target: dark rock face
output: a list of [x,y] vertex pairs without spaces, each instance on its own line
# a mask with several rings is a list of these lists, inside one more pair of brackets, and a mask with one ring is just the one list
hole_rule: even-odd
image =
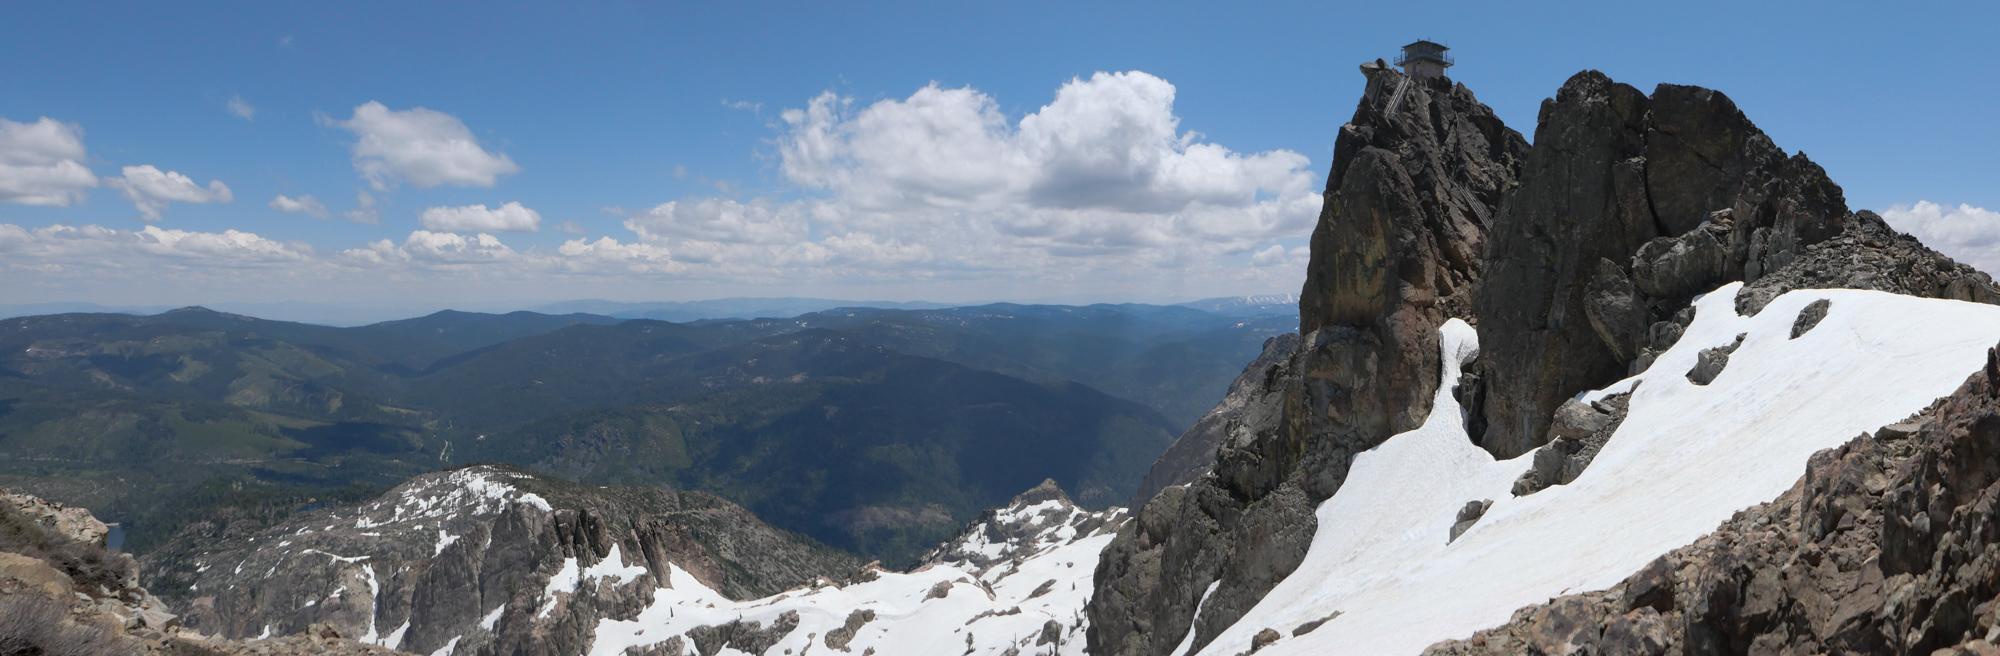
[[1267,339],[1260,355],[1250,363],[1230,386],[1223,400],[1179,437],[1153,465],[1127,506],[1133,508],[1142,507],[1167,486],[1188,484],[1197,480],[1212,469],[1217,448],[1233,433],[1258,425],[1268,425],[1277,414],[1280,397],[1272,383],[1279,366],[1293,356],[1299,345],[1298,334],[1288,333]]
[[1533,148],[1527,155],[1519,186],[1501,209],[1487,252],[1488,272],[1473,300],[1479,320],[1482,377],[1486,385],[1484,447],[1502,457],[1513,457],[1539,444],[1550,415],[1564,398],[1624,373],[1626,363],[1616,355],[1629,347],[1601,340],[1586,313],[1585,289],[1597,268],[1602,260],[1624,266],[1637,248],[1660,232],[1648,198],[1645,162],[1647,103],[1644,93],[1592,71],[1572,77],[1552,100],[1543,102]]
[[1571,595],[1517,611],[1509,623],[1462,640],[1433,645],[1426,653],[1444,655],[1541,653],[1670,654],[1788,653],[1993,654],[2000,631],[2000,545],[2000,456],[2000,351],[1994,351],[1984,370],[1916,417],[1815,455],[1798,484],[1774,501],[1747,509],[1698,542],[1670,553],[1609,590]]
[[[674,586],[670,562],[713,589],[741,598],[759,597],[853,569],[855,560],[761,523],[746,510],[709,495],[656,488],[578,486],[497,467],[479,466],[420,476],[371,503],[306,513],[252,536],[212,538],[189,534],[148,557],[162,574],[155,579],[192,628],[236,638],[294,634],[320,624],[363,642],[427,654],[452,644],[457,653],[569,654],[585,652],[600,618],[628,619],[646,606],[654,588]],[[770,627],[745,626],[711,631],[718,645],[753,645],[766,638]],[[576,575],[594,565],[623,573],[613,576]],[[565,571],[576,582],[565,589],[553,584]]]
[[1481,336],[1484,426],[1480,444],[1499,457],[1511,457],[1543,444],[1551,415],[1563,400],[1642,368],[1677,337],[1684,320],[1668,321],[1695,296],[1732,281],[1750,282],[1739,297],[1739,310],[1749,313],[1785,290],[1816,286],[1879,289],[1925,296],[1988,301],[2000,299],[1990,279],[1887,229],[1872,213],[1850,214],[1841,190],[1805,155],[1786,155],[1719,91],[1663,84],[1649,96],[1590,70],[1573,77],[1541,108],[1534,149],[1529,152],[1518,189],[1504,202],[1489,239],[1487,273],[1473,300]]
[[[1211,473],[1185,487],[1168,487],[1151,499],[1105,552],[1095,573],[1096,591],[1088,607],[1091,654],[1160,654],[1172,649],[1192,625],[1197,649],[1236,620],[1301,561],[1316,528],[1313,508],[1340,487],[1352,456],[1420,423],[1428,413],[1440,365],[1435,330],[1446,318],[1470,316],[1472,291],[1481,276],[1485,238],[1501,199],[1514,184],[1527,145],[1464,88],[1443,80],[1415,80],[1373,65],[1362,67],[1369,84],[1353,119],[1340,130],[1301,302],[1301,343],[1289,357],[1268,366],[1219,443]],[[1196,618],[1196,607],[1212,582],[1217,585]],[[1400,103],[1390,113],[1390,99],[1405,85]]]

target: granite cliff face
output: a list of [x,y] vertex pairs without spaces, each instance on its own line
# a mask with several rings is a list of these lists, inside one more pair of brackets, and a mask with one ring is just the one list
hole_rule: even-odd
[[1314,506],[1340,488],[1350,457],[1423,420],[1438,381],[1437,328],[1448,318],[1469,313],[1489,228],[1502,197],[1513,186],[1528,145],[1465,88],[1442,80],[1416,80],[1376,64],[1362,67],[1368,85],[1354,116],[1340,131],[1301,303],[1301,338],[1297,350],[1265,367],[1255,386],[1230,396],[1245,403],[1218,446],[1211,473],[1184,487],[1169,487],[1146,504],[1099,561],[1096,594],[1089,605],[1091,654],[1159,654],[1177,647],[1189,633],[1196,649],[1229,625],[1298,564],[1314,534]]

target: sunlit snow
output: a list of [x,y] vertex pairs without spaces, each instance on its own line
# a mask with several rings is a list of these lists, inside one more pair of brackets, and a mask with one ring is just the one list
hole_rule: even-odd
[[[1534,454],[1497,462],[1467,439],[1450,385],[1477,348],[1474,330],[1454,320],[1441,329],[1445,377],[1427,423],[1356,457],[1343,487],[1317,509],[1318,529],[1304,563],[1243,617],[1199,653],[1229,655],[1246,651],[1257,632],[1270,627],[1282,637],[1258,654],[1414,654],[1431,644],[1504,623],[1515,609],[1563,594],[1610,587],[1666,551],[1691,543],[1743,508],[1775,498],[1798,480],[1810,455],[1911,415],[1961,385],[2000,338],[2000,307],[1855,290],[1801,290],[1780,296],[1754,317],[1738,316],[1732,303],[1740,284],[1732,284],[1697,300],[1698,313],[1683,337],[1645,372],[1587,396],[1632,390],[1629,416],[1578,480],[1527,496],[1512,498],[1509,488]],[[1741,332],[1746,338],[1711,385],[1697,386],[1685,378],[1701,349],[1728,344]],[[1495,501],[1483,518],[1455,542],[1446,542],[1457,508],[1480,498]],[[1807,334],[1792,340],[1791,325],[1803,306],[1822,297],[1832,302],[1826,318]],[[1338,611],[1340,615],[1298,638],[1292,630]]]

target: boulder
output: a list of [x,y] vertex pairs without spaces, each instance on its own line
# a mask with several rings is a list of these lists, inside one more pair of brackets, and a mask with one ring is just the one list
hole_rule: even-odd
[[1830,308],[1830,301],[1826,299],[1818,299],[1803,307],[1795,319],[1790,334],[1791,339],[1797,339],[1813,329],[1827,314]]
[[1491,499],[1468,501],[1456,514],[1455,521],[1449,532],[1448,542],[1454,541],[1480,519],[1493,502]]
[[1686,375],[1687,379],[1697,385],[1706,385],[1712,382],[1727,366],[1730,354],[1740,346],[1746,335],[1739,333],[1731,344],[1707,348],[1698,353],[1697,362]]

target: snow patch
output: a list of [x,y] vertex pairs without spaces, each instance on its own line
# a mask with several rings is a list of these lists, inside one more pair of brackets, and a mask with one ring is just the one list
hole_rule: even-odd
[[[1738,316],[1733,306],[1739,282],[1697,299],[1697,314],[1682,338],[1643,373],[1584,396],[1588,401],[1615,390],[1631,390],[1629,414],[1590,466],[1573,482],[1516,499],[1509,488],[1535,454],[1499,462],[1470,442],[1450,387],[1477,346],[1473,329],[1454,319],[1440,328],[1445,375],[1426,423],[1355,457],[1344,486],[1316,509],[1319,529],[1302,564],[1200,654],[1235,654],[1248,649],[1257,631],[1274,628],[1282,637],[1258,654],[1415,654],[1437,640],[1460,638],[1507,621],[1514,610],[1565,593],[1607,588],[1669,550],[1691,543],[1743,508],[1773,499],[1797,482],[1810,455],[1911,415],[1961,385],[2000,338],[2000,307],[1856,290],[1798,290],[1779,296],[1754,317]],[[1694,385],[1684,377],[1702,349],[1731,342],[1739,332],[1748,336],[1709,386]],[[1447,539],[1457,507],[1481,498],[1495,501],[1481,520],[1454,542]],[[1833,309],[1815,330],[1791,340],[1791,323],[1805,304],[1831,298]],[[1292,638],[1292,629],[1336,612],[1341,614],[1308,634]]]
[[484,616],[479,624],[481,628],[488,631],[492,631],[503,614],[506,608],[504,604],[495,608]]
[[450,656],[454,653],[456,645],[463,636],[455,636],[444,646],[432,652],[430,656]]

